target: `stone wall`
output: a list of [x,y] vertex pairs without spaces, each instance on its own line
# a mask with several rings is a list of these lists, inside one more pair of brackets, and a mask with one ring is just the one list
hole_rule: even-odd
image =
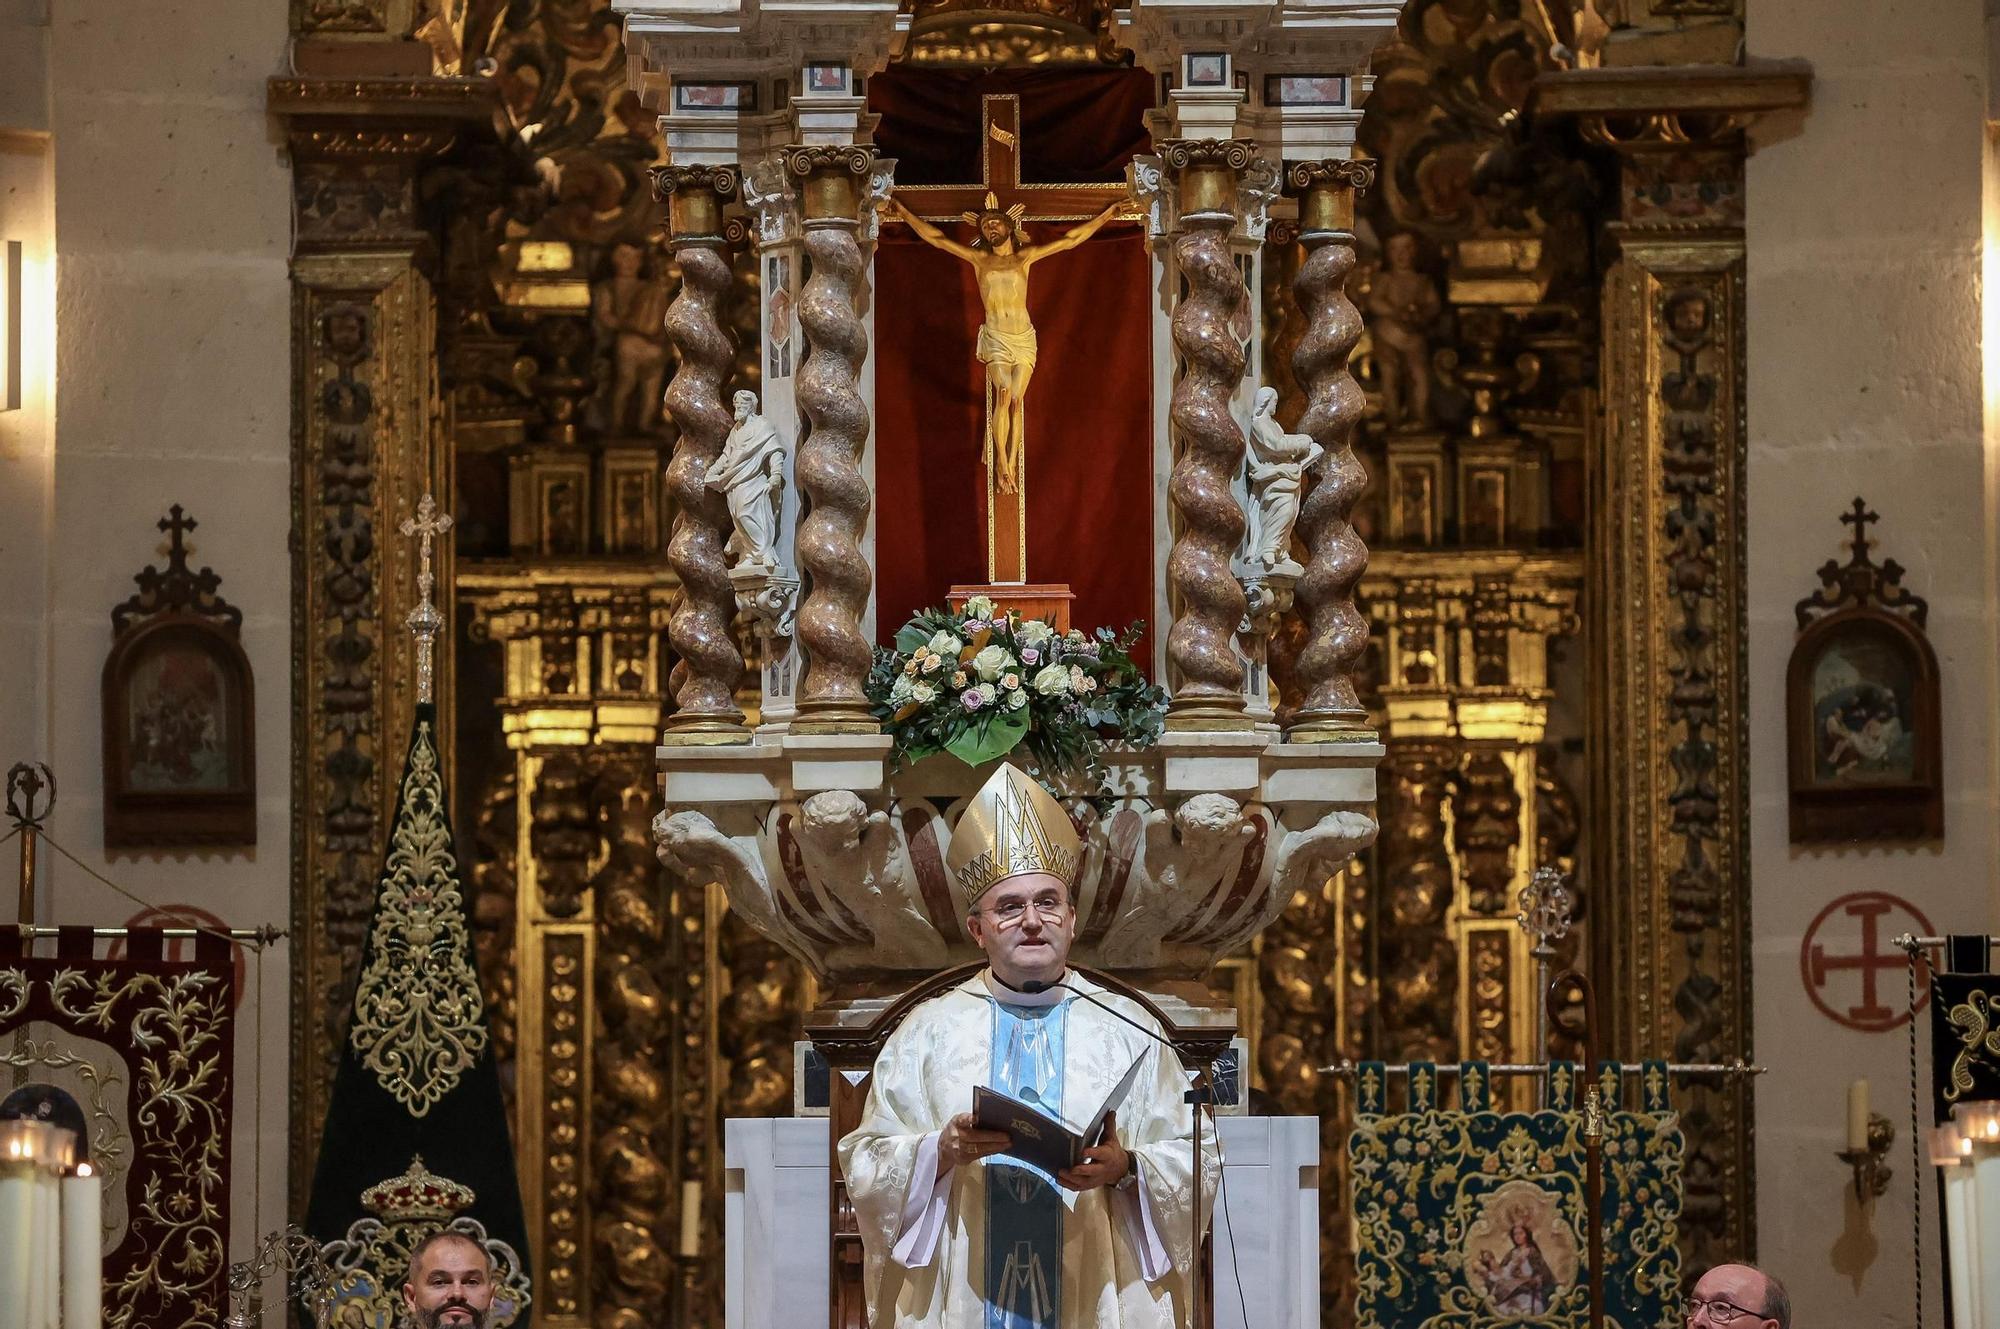
[[[290,693],[288,173],[264,107],[264,80],[284,67],[287,7],[271,0],[0,0],[2,130],[24,128],[39,99],[19,95],[17,33],[36,38],[47,133],[42,178],[53,197],[53,314],[44,306],[28,335],[54,344],[53,411],[0,426],[0,675],[9,681],[0,709],[0,762],[47,760],[61,783],[52,834],[93,868],[155,903],[198,907],[237,925],[285,924],[288,916]],[[249,852],[108,857],[102,850],[100,674],[111,640],[110,609],[133,592],[132,574],[161,557],[157,521],[177,502],[199,521],[193,560],[220,573],[222,594],[244,612],[243,640],[255,675],[259,844]],[[262,1216],[253,1212],[256,963],[247,966],[235,1098],[241,1127],[232,1154],[236,1252],[283,1220],[288,976],[282,945],[262,961]],[[53,854],[46,854],[38,922],[120,925],[140,909]],[[32,209],[12,187],[27,169],[0,139],[0,233],[33,226]],[[0,921],[14,917],[11,851],[0,906]]]
[[[1801,120],[1763,125],[1748,169],[1749,649],[1756,1058],[1771,1069],[1758,1094],[1759,1257],[1790,1284],[1801,1325],[1908,1325],[1912,1320],[1910,1107],[1907,1032],[1857,1033],[1822,1014],[1808,998],[1800,951],[1813,917],[1848,892],[1887,891],[1912,903],[1941,931],[1994,931],[2000,820],[1996,815],[1995,505],[1981,346],[1988,61],[1980,6],[1877,0],[1758,0],[1747,8],[1753,55],[1806,57],[1816,72],[1811,111]],[[1878,557],[1895,557],[1909,570],[1904,584],[1930,601],[1930,633],[1942,669],[1946,838],[1939,844],[1845,850],[1794,847],[1788,842],[1784,691],[1796,602],[1814,589],[1820,562],[1845,555],[1838,515],[1859,494],[1880,514]],[[1859,1076],[1871,1080],[1875,1108],[1897,1124],[1891,1192],[1868,1208],[1856,1205],[1843,1164],[1845,1086]],[[1925,1321],[1939,1323],[1935,1213],[1926,1212]],[[1834,954],[1860,950],[1860,926],[1851,920],[1822,938]],[[1906,981],[1902,968],[1881,971],[1882,1001],[1901,1006]],[[1830,991],[1842,1010],[1860,1000],[1852,970]],[[1926,1163],[1920,1183],[1931,1210],[1935,1180]]]

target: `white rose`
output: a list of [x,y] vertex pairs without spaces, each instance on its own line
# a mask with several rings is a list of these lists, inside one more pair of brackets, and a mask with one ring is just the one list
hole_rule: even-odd
[[936,690],[931,684],[919,682],[912,685],[910,691],[912,699],[921,704],[928,705],[934,700],[937,694]]
[[888,700],[891,706],[900,707],[911,699],[913,692],[912,678],[905,674],[899,674],[893,681]]
[[999,678],[1014,662],[1003,646],[989,645],[979,651],[971,662],[973,670],[982,681],[991,682]]
[[1055,695],[1067,692],[1070,687],[1070,677],[1066,668],[1058,664],[1052,664],[1040,670],[1034,677],[1031,684],[1036,691],[1048,695]]
[[962,649],[963,645],[959,638],[947,631],[940,630],[928,641],[928,650],[936,654],[955,659]]
[[1028,702],[1028,694],[1023,691],[1015,691],[1008,694],[1005,706],[1008,711],[1018,710],[1026,706]]
[[1071,665],[1069,669],[1069,681],[1071,689],[1078,692],[1085,691],[1090,681],[1079,666]]
[[966,616],[990,621],[996,615],[996,606],[991,598],[984,596],[975,596],[967,601],[964,610]]
[[1022,622],[1016,630],[1016,636],[1022,645],[1032,648],[1038,648],[1054,639],[1055,633],[1051,625],[1041,619],[1032,619]]

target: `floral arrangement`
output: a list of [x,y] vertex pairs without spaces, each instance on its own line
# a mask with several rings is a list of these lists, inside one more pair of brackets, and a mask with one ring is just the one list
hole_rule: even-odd
[[1075,630],[1060,634],[1047,622],[1001,611],[987,597],[973,597],[961,612],[934,608],[917,613],[897,634],[893,648],[877,648],[868,684],[870,702],[893,739],[897,763],[913,762],[943,750],[974,767],[1023,747],[1043,779],[1058,774],[1098,774],[1103,742],[1121,740],[1145,747],[1161,733],[1167,696],[1146,680],[1129,653],[1145,626],[1137,622],[1120,633],[1100,627],[1092,637]]

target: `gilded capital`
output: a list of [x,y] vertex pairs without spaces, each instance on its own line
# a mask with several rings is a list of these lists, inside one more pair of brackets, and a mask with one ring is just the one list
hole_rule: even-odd
[[669,208],[668,227],[671,239],[678,242],[721,238],[723,234],[723,209],[737,194],[740,182],[739,168],[732,164],[717,165],[669,165],[650,168],[654,199],[667,202]]
[[1376,162],[1371,159],[1324,159],[1290,163],[1286,172],[1286,191],[1299,196],[1299,227],[1304,234],[1353,230],[1356,195],[1372,187],[1376,174]]
[[864,186],[877,156],[874,147],[866,145],[790,145],[778,150],[787,174],[803,181],[800,191],[803,217],[806,222],[858,222]]
[[1238,187],[1242,174],[1249,169],[1255,157],[1255,144],[1245,139],[1164,140],[1157,149],[1164,170],[1177,186],[1179,214],[1183,222],[1235,218],[1238,205]]

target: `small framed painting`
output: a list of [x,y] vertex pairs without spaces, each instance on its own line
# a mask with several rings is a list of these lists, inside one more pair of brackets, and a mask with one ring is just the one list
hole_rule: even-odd
[[839,63],[806,64],[803,69],[803,89],[806,94],[831,95],[847,95],[849,66]]
[[1348,105],[1348,80],[1345,76],[1304,74],[1270,74],[1264,79],[1264,102],[1272,106],[1316,106],[1343,107]]
[[1787,671],[1786,698],[1791,841],[1807,843],[1939,838],[1943,835],[1939,666],[1924,631],[1928,603],[1900,586],[1904,570],[1892,559],[1878,565],[1869,557],[1865,526],[1877,518],[1858,497],[1842,521],[1855,526],[1849,563],[1828,562],[1818,572],[1824,586],[1796,607],[1799,629]]
[[1226,88],[1231,85],[1229,56],[1224,53],[1191,53],[1184,57],[1185,78],[1184,85],[1190,88]]
[[674,106],[677,111],[708,111],[754,113],[758,108],[757,83],[750,81],[732,81],[728,82],[674,83]]
[[198,525],[176,504],[159,526],[171,535],[166,571],[149,566],[135,577],[141,590],[113,611],[114,642],[102,675],[105,845],[113,850],[255,845],[256,809],[253,678],[240,638],[241,613],[219,595],[220,578],[210,568],[188,569],[185,535]]

